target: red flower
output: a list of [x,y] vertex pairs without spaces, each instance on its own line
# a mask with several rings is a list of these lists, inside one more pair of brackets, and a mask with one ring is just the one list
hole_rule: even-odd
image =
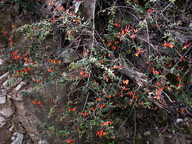
[[131,36],[132,39],[135,39],[137,37],[135,36],[137,35],[133,34]]
[[151,71],[154,72],[152,73],[158,75],[160,73],[156,70]]
[[108,98],[109,98],[113,97],[110,95],[105,96]]
[[117,22],[115,22],[114,25],[116,27],[120,27],[120,24]]
[[2,31],[3,35],[7,35],[8,33],[4,31],[3,32]]
[[116,69],[120,69],[120,66],[115,65],[113,68]]
[[55,100],[53,99],[50,100],[52,101],[50,102],[55,103]]
[[126,84],[126,86],[129,82],[129,80],[123,80],[123,84]]
[[113,123],[110,121],[106,121],[108,122],[105,122],[99,125],[111,125]]
[[51,2],[47,4],[50,6],[54,4],[54,3],[55,2]]
[[18,51],[14,51],[13,50],[12,55],[17,55],[18,53]]
[[60,60],[58,60],[57,63],[62,63],[62,61]]
[[183,114],[185,113],[185,109],[182,108],[178,111]]
[[121,35],[125,35],[125,30],[121,30]]
[[62,10],[63,8],[60,4],[57,8],[58,10]]
[[53,72],[53,70],[51,69],[47,69],[48,72]]
[[52,60],[54,59],[50,60],[51,63],[56,63],[56,60]]
[[29,73],[30,68],[28,68],[30,67],[26,68],[23,70],[25,73],[25,74]]
[[103,63],[103,60],[99,60],[99,63]]
[[153,9],[148,9],[147,12],[149,13],[153,12]]
[[102,130],[98,131],[97,131],[96,135],[100,137],[101,137],[107,134],[107,133]]
[[57,19],[53,18],[50,20],[50,23],[54,23],[56,20]]
[[156,99],[160,99],[163,89],[167,88],[166,87],[162,87],[158,89],[157,89],[155,93],[156,95]]
[[119,42],[120,41],[115,41],[114,44],[118,44]]
[[89,73],[88,75],[85,71],[80,71],[80,75],[87,78],[89,77]]
[[101,108],[105,107],[105,104],[101,104],[100,106],[99,104],[99,108]]
[[16,59],[14,60],[19,59],[22,57],[18,56],[13,56],[12,59]]
[[109,43],[108,41],[107,46],[110,47],[112,43],[110,41]]
[[85,116],[89,115],[89,113],[85,112],[84,112],[80,115]]
[[35,82],[40,83],[42,81],[38,80],[32,80]]
[[111,46],[111,49],[114,50],[116,49],[116,46]]
[[173,44],[171,44],[166,42],[165,41],[163,45],[166,47],[173,48]]
[[70,108],[72,109],[68,109],[68,111],[76,111],[76,108]]
[[9,42],[9,46],[13,46],[13,44],[12,37]]
[[39,101],[33,101],[33,104],[38,104],[36,105],[42,106],[41,102]]
[[187,48],[191,45],[191,42],[187,42],[189,43],[185,43],[183,48],[181,49],[183,50]]
[[70,140],[66,140],[67,143],[72,143],[76,140],[72,139]]
[[96,98],[96,101],[101,101],[101,98]]

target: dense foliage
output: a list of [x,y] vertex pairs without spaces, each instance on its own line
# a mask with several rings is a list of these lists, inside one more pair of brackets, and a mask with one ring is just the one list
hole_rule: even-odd
[[[121,127],[125,127],[130,130],[131,137],[124,141],[134,141],[138,131],[143,132],[139,127],[142,118],[149,120],[150,114],[152,115],[157,112],[167,116],[166,120],[160,120],[155,123],[161,127],[164,123],[168,123],[179,115],[185,115],[190,114],[192,82],[191,46],[192,38],[190,37],[192,29],[191,6],[189,1],[173,0],[97,0],[95,9],[94,18],[87,13],[92,10],[84,11],[84,7],[80,5],[78,13],[74,13],[74,3],[66,4],[65,1],[39,1],[11,0],[14,4],[19,3],[22,8],[35,13],[32,8],[36,5],[35,9],[47,5],[43,8],[50,10],[35,22],[30,22],[19,27],[12,25],[12,30],[9,34],[5,29],[1,29],[3,35],[8,39],[8,43],[1,45],[1,49],[2,57],[7,59],[9,64],[2,69],[11,72],[13,81],[19,77],[25,79],[33,86],[33,90],[41,89],[43,87],[69,87],[67,90],[53,97],[34,97],[33,104],[47,109],[48,120],[56,114],[55,110],[65,96],[65,102],[60,119],[69,122],[62,128],[58,129],[47,121],[46,128],[52,131],[58,136],[62,136],[66,143],[77,143],[82,137],[85,142],[90,143],[96,140],[100,143],[119,143],[121,138]],[[54,94],[54,88],[49,92]],[[30,93],[22,93],[25,95],[30,95]],[[47,105],[51,100],[51,104]]]

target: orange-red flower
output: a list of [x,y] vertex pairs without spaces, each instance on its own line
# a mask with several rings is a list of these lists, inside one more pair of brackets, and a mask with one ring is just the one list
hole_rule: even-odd
[[78,19],[74,18],[73,21],[75,23],[79,23],[81,21]]
[[138,57],[140,54],[140,52],[136,52],[134,55]]
[[26,57],[22,57],[23,60],[27,61],[30,60]]
[[158,75],[160,73],[158,71],[153,68],[150,68],[150,70],[153,74]]
[[117,47],[113,45],[112,47],[111,45],[111,50],[115,50],[116,48]]
[[14,60],[19,59],[21,58],[18,54],[18,56],[13,56],[12,59],[16,59]]
[[100,130],[96,132],[96,135],[100,137],[102,137],[107,134],[107,133],[102,130]]
[[178,111],[183,114],[185,113],[185,109],[182,108]]
[[101,108],[105,107],[105,104],[101,104],[100,106],[99,104],[99,108]]
[[108,122],[105,122],[99,125],[111,125],[113,123],[110,121],[106,121]]
[[187,48],[191,45],[191,42],[187,42],[189,43],[185,43],[183,48],[181,49],[183,50]]
[[103,63],[103,60],[99,60],[99,63]]
[[112,68],[117,69],[119,69],[121,67],[116,65]]
[[68,109],[68,111],[76,111],[76,108],[70,108],[72,109]]
[[149,13],[153,12],[153,9],[148,9],[147,12]]
[[96,101],[101,101],[101,98],[96,98]]
[[163,45],[166,47],[173,48],[173,44],[171,44],[166,42],[165,41]]
[[90,114],[86,112],[84,112],[80,115],[84,116],[88,116]]
[[139,49],[138,52],[137,52],[133,55],[138,56],[142,53],[146,51],[146,49],[144,50]]
[[121,30],[121,35],[125,35],[126,34],[125,30]]
[[110,47],[112,43],[110,41],[109,43],[108,41],[107,46]]
[[58,60],[57,63],[62,63],[62,61],[60,60]]
[[110,95],[108,95],[104,97],[110,98],[113,96]]
[[137,35],[133,34],[131,36],[132,39],[135,39],[137,37],[135,36]]
[[80,71],[80,75],[87,78],[89,77],[89,74],[88,73],[84,71]]
[[42,82],[39,80],[35,80],[35,79],[33,81],[38,83]]
[[50,6],[54,4],[54,3],[55,2],[51,2],[47,4]]
[[69,139],[71,140],[66,140],[67,143],[72,143],[76,140],[73,139]]
[[156,95],[156,99],[160,99],[162,91],[164,91],[162,90],[166,88],[167,87],[162,87],[158,89],[157,89],[155,93]]
[[50,102],[55,103],[55,100],[53,99],[50,100],[52,101]]
[[30,68],[28,67],[29,68],[24,68],[23,71],[25,74],[29,73]]
[[179,76],[178,75],[177,81],[181,82],[179,81],[181,81],[181,77]]
[[120,27],[120,24],[117,22],[115,22],[114,25],[116,27]]
[[52,60],[54,59],[50,60],[51,63],[56,63],[56,60]]
[[60,4],[57,8],[58,10],[62,10],[63,8]]
[[129,82],[129,80],[123,80],[123,84],[126,84],[126,86]]
[[151,71],[154,72],[152,73],[158,75],[160,73],[156,70]]
[[1,32],[4,34],[2,35],[6,35],[9,34],[5,31]]
[[18,51],[14,51],[10,53],[12,53],[12,55],[17,55],[18,53]]
[[53,72],[53,70],[51,69],[47,69],[48,72]]
[[39,101],[33,101],[33,104],[38,104],[36,105],[42,106],[42,103]]
[[9,46],[13,46],[13,44],[12,37],[9,41]]
[[115,41],[114,44],[118,44],[119,42],[120,41]]

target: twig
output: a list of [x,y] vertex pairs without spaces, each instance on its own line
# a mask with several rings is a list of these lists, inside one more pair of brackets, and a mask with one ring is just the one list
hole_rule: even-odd
[[85,108],[88,100],[89,94],[89,92],[86,97],[86,98],[82,112],[83,111],[84,111]]
[[134,106],[133,106],[129,114],[124,121],[120,126],[121,127],[124,125],[130,116],[134,108]]

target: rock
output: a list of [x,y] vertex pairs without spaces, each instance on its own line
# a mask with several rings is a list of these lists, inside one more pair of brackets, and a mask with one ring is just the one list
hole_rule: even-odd
[[24,100],[23,99],[22,95],[17,92],[22,89],[26,84],[26,83],[22,81],[21,83],[14,88],[12,92],[14,94],[10,94],[12,95],[12,99],[18,101]]
[[11,126],[9,129],[9,131],[11,131],[12,133],[14,126]]
[[0,104],[4,104],[6,101],[6,99],[7,91],[2,89],[1,91],[0,89]]
[[1,76],[0,77],[0,84],[1,84],[8,78],[9,74],[9,72],[6,73]]
[[19,84],[22,83],[22,78],[19,78],[15,80],[13,79],[8,79],[3,83],[3,87],[8,90],[10,90],[15,87]]
[[180,123],[183,122],[183,119],[178,118],[176,121],[176,123]]
[[6,101],[6,97],[5,96],[3,97],[0,96],[0,104],[4,104]]
[[0,117],[0,128],[4,126],[6,124],[6,120],[2,117]]
[[24,137],[23,134],[16,132],[12,135],[16,136],[16,139],[10,144],[22,144],[23,138]]
[[14,113],[14,109],[8,104],[3,104],[5,105],[1,105],[0,110],[0,114],[4,115],[7,119],[9,117]]
[[0,65],[4,64],[3,63],[3,61],[0,57]]
[[70,63],[75,61],[79,59],[80,58],[77,51],[73,49],[65,49],[61,54],[62,60],[63,58],[63,63]]
[[147,131],[143,133],[145,134],[143,135],[147,136],[151,134],[150,131]]
[[44,140],[41,140],[37,143],[40,144],[48,144],[48,142]]

